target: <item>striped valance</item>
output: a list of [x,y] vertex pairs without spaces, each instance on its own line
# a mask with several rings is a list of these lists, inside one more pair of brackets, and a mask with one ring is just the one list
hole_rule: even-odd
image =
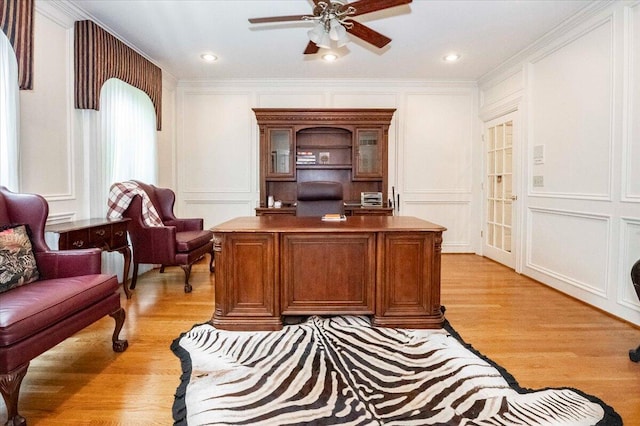
[[10,42],[16,54],[18,69],[19,89],[33,89],[33,24],[34,0],[0,0],[0,26]]
[[105,81],[111,78],[117,78],[145,92],[150,98],[155,108],[157,123],[157,129],[161,130],[161,108],[162,80],[161,69],[149,61],[92,21],[75,21],[75,108],[80,109],[90,109],[99,110],[100,102],[100,91]]

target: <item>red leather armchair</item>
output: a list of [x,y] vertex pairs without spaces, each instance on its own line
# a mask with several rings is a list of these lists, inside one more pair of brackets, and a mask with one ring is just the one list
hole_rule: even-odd
[[[638,298],[640,301],[640,259],[632,266],[631,273],[631,277],[634,288]],[[629,355],[630,359],[634,362],[640,362],[640,345],[636,349],[629,350]]]
[[0,186],[0,225],[15,224],[27,224],[31,233],[31,242],[39,273],[39,280],[10,289],[0,294],[0,391],[7,407],[8,419],[6,425],[24,425],[26,421],[18,412],[18,401],[21,382],[26,374],[30,361],[87,326],[109,314],[116,322],[112,340],[113,351],[123,352],[129,344],[118,337],[125,321],[125,312],[121,307],[118,281],[115,275],[101,274],[101,251],[97,249],[51,251],[44,240],[44,230],[48,213],[48,205],[45,199],[39,195],[14,193]]
[[189,281],[192,264],[206,254],[210,254],[209,270],[213,273],[213,233],[208,230],[203,230],[203,219],[199,218],[180,219],[175,217],[173,210],[176,196],[172,190],[136,181],[141,188],[146,192],[157,211],[164,226],[155,227],[146,225],[143,218],[142,209],[142,198],[137,194],[122,215],[131,219],[128,230],[133,248],[133,275],[130,288],[134,289],[136,285],[139,264],[162,264],[160,272],[164,271],[164,266],[181,266],[185,274],[184,289],[185,293],[192,292],[192,287]]

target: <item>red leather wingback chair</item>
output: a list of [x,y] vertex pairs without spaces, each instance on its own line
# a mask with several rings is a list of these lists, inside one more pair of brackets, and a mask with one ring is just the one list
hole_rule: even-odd
[[203,218],[180,219],[175,217],[173,210],[176,196],[172,190],[136,181],[147,194],[155,207],[164,225],[159,227],[150,227],[145,224],[142,214],[142,199],[139,195],[135,196],[123,215],[131,219],[128,229],[133,248],[133,275],[130,288],[134,289],[136,285],[139,264],[160,264],[162,273],[165,266],[181,266],[185,274],[184,289],[185,293],[192,292],[192,287],[189,281],[192,264],[206,254],[210,254],[209,270],[213,273],[213,233],[208,230],[203,230]]
[[328,181],[311,181],[299,183],[297,187],[297,193],[296,216],[322,216],[325,214],[344,214],[343,188],[341,183]]
[[14,193],[0,186],[0,225],[24,224],[29,226],[31,243],[39,273],[39,280],[10,289],[0,294],[0,390],[7,406],[8,425],[21,425],[27,422],[18,412],[18,401],[21,382],[26,374],[30,361],[92,323],[108,315],[114,318],[116,323],[112,339],[113,351],[123,352],[128,346],[127,341],[117,339],[125,320],[125,311],[121,308],[119,286],[116,276],[101,274],[101,249],[84,249],[61,251],[51,251],[44,240],[44,232],[48,211],[47,201],[39,195]]
[[[633,266],[631,270],[631,278],[638,298],[640,301],[640,260],[638,260]],[[640,345],[634,350],[630,350],[629,353],[630,359],[635,362],[640,362]]]

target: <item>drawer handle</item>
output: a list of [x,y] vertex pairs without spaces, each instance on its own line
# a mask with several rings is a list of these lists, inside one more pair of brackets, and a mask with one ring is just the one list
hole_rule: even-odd
[[114,234],[119,237],[123,235],[124,235],[124,231],[118,231]]
[[104,231],[106,230],[98,230],[94,232],[96,233],[95,234],[99,236],[104,236],[106,232]]
[[84,246],[84,241],[82,240],[77,240],[72,243],[73,246],[79,248]]

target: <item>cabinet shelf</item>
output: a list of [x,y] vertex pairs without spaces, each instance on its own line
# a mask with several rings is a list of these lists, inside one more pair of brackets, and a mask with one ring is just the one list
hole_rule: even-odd
[[313,150],[321,150],[338,149],[342,149],[351,150],[352,146],[350,145],[322,145],[318,144],[308,145],[304,145],[298,144],[297,147],[298,150],[306,151]]
[[298,169],[324,169],[329,170],[352,169],[352,165],[350,164],[334,164],[336,165],[328,164],[300,164],[296,165],[297,170]]

